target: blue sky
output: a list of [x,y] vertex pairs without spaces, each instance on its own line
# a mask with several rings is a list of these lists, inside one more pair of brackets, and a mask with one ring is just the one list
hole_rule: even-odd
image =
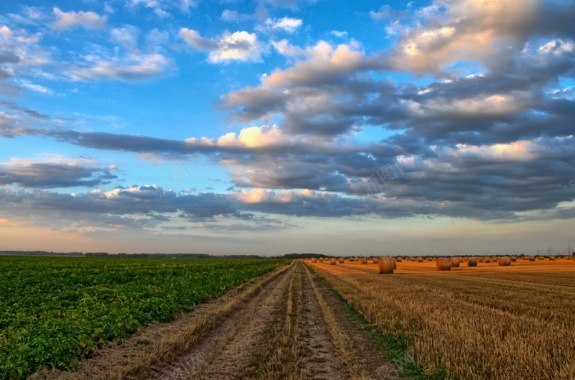
[[335,255],[533,253],[550,249],[563,253],[574,243],[575,211],[575,40],[575,6],[569,1],[503,0],[384,1],[270,0],[243,1],[168,0],[3,1],[0,5],[0,249],[72,251],[252,253],[270,255],[291,252],[318,252]]

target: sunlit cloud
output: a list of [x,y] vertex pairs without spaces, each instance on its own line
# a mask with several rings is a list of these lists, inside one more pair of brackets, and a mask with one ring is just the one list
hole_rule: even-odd
[[71,28],[77,26],[94,29],[101,28],[107,24],[107,16],[101,16],[94,12],[82,12],[84,11],[77,12],[71,11],[67,12],[63,11],[56,7],[53,10],[56,20],[53,25],[54,28],[62,30]]
[[182,28],[179,34],[190,46],[196,49],[209,52],[208,61],[214,63],[226,63],[232,61],[259,61],[261,57],[261,48],[256,35],[245,31],[240,31],[232,33],[225,32],[221,37],[212,39],[201,37],[197,31],[186,28]]

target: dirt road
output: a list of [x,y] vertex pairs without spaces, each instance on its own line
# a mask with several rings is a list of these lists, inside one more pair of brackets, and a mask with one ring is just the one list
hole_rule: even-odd
[[279,275],[190,350],[170,365],[156,372],[157,379],[334,379],[395,379],[393,368],[385,364],[385,360],[374,348],[356,321],[349,317],[338,300],[309,270],[302,262],[296,262],[287,270]]

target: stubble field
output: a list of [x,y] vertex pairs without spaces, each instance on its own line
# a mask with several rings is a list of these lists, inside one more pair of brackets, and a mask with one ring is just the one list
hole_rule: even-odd
[[510,266],[500,267],[497,262],[481,263],[476,267],[468,267],[464,264],[449,271],[436,271],[435,262],[402,261],[398,263],[395,273],[391,275],[378,274],[376,264],[362,264],[358,260],[330,266],[327,262],[307,263],[319,274],[370,322],[383,332],[405,336],[409,343],[408,353],[428,374],[441,369],[449,377],[471,379],[575,379],[575,262],[569,259],[547,260],[533,261],[518,260]]

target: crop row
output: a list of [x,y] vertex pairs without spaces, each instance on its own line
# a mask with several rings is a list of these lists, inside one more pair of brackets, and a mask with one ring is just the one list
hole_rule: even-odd
[[129,336],[142,327],[156,321],[163,322],[171,320],[179,312],[193,310],[195,306],[239,284],[249,278],[256,277],[287,262],[269,259],[158,259],[47,257],[0,257],[0,365],[0,379],[21,379],[43,366],[64,369],[74,369],[79,359],[111,340]]

